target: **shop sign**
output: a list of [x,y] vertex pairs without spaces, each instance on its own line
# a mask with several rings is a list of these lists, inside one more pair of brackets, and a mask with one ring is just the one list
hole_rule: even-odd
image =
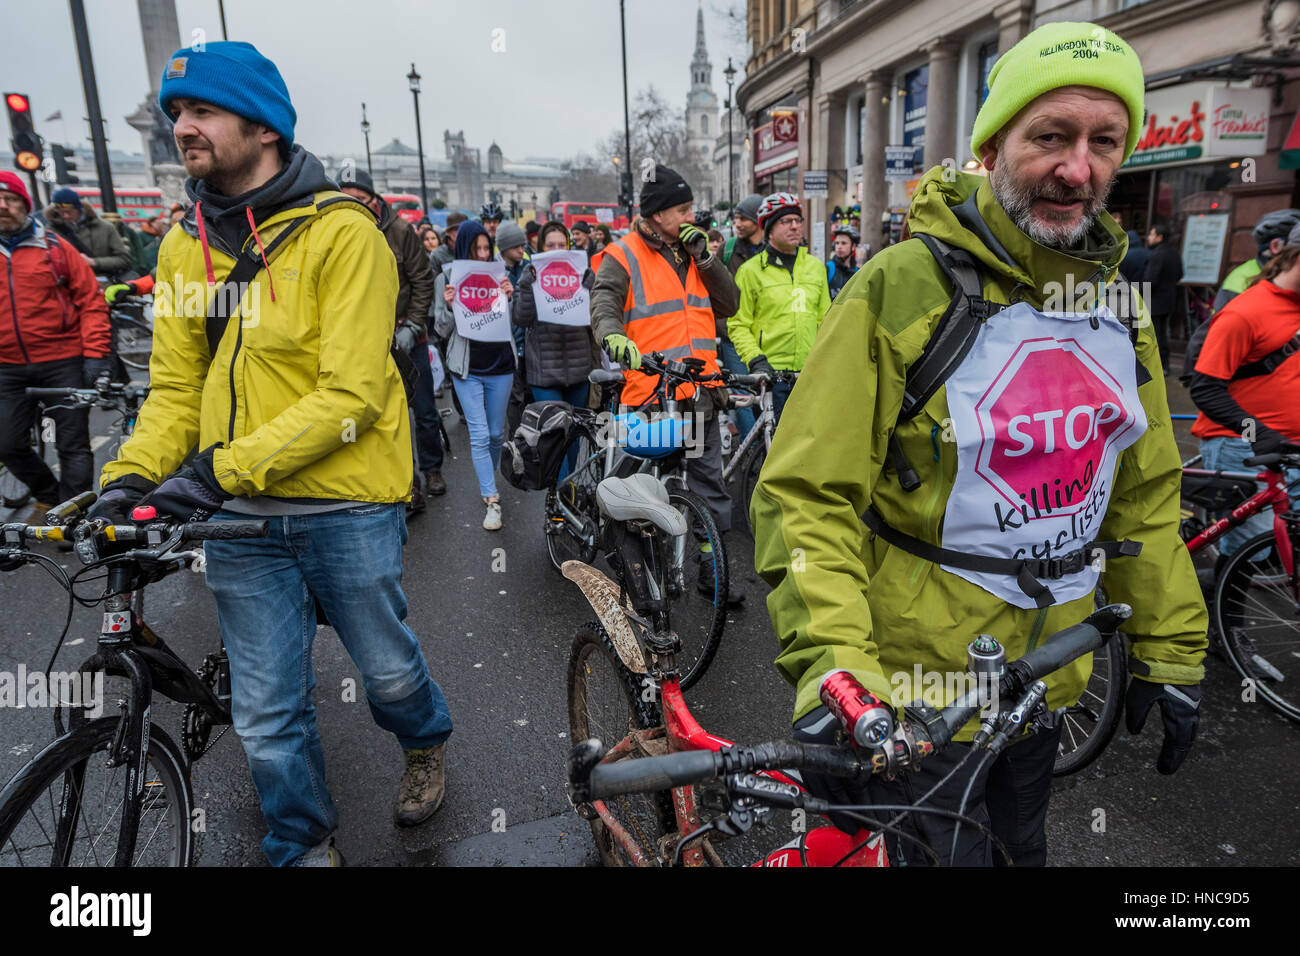
[[1146,120],[1133,153],[1124,168],[1146,167],[1199,161],[1206,157],[1260,155],[1267,149],[1268,90],[1242,87],[1228,87],[1205,83],[1191,83],[1149,92],[1145,98]]

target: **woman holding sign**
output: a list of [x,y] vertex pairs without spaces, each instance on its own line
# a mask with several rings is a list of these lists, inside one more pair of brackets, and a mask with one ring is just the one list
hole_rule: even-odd
[[[525,360],[526,380],[532,391],[534,401],[563,401],[578,407],[586,407],[589,391],[588,374],[598,363],[590,322],[590,291],[595,278],[582,253],[569,253],[569,234],[560,222],[548,222],[539,233],[540,252],[524,268],[512,306],[512,323],[525,331]],[[576,444],[569,452],[559,478],[567,477],[576,460]]]
[[437,306],[435,329],[448,340],[446,365],[468,426],[473,461],[486,511],[483,526],[486,530],[499,530],[502,524],[500,502],[494,479],[504,439],[505,420],[515,365],[515,354],[511,339],[508,302],[514,291],[501,262],[492,260],[491,239],[479,222],[465,221],[457,231],[453,260],[437,275],[435,295]]

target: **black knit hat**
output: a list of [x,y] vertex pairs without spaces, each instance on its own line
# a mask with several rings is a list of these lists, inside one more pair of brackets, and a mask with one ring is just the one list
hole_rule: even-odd
[[656,164],[651,180],[642,183],[640,198],[640,215],[646,217],[661,211],[693,200],[693,194],[689,185],[681,175],[670,168]]
[[349,164],[340,169],[338,180],[340,188],[350,186],[360,189],[375,198],[380,198],[374,187],[372,178],[368,172]]

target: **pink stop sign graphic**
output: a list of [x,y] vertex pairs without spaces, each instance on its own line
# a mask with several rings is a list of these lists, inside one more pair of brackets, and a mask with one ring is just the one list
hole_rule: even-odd
[[500,291],[498,282],[487,274],[479,273],[464,278],[456,289],[456,294],[463,307],[474,313],[484,313],[490,311],[497,295]]
[[555,261],[545,266],[538,274],[538,281],[546,294],[555,299],[570,299],[578,290],[581,283],[581,278],[573,267],[565,261]]
[[1135,423],[1134,411],[1126,406],[1119,382],[1074,340],[1043,339],[1021,343],[975,406],[982,439],[975,471],[1015,508],[1028,505],[1036,517],[1073,514],[1084,507],[1100,471],[1106,450]]

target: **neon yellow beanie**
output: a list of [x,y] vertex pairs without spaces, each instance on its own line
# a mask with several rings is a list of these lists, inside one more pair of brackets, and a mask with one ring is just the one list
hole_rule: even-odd
[[1125,161],[1131,155],[1140,136],[1144,117],[1144,76],[1138,56],[1127,43],[1112,32],[1095,24],[1082,22],[1058,22],[1045,25],[1028,34],[998,59],[989,76],[989,92],[976,117],[972,134],[972,151],[979,160],[979,147],[993,137],[1026,106],[1040,95],[1065,86],[1088,86],[1112,92],[1126,105],[1129,115],[1129,126],[1124,155]]

